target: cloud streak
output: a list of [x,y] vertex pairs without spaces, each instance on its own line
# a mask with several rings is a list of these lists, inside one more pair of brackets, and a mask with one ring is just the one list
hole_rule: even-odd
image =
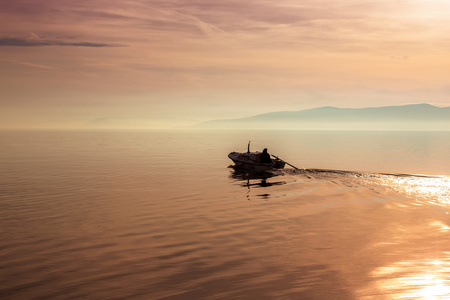
[[54,40],[36,40],[16,38],[0,37],[0,47],[8,46],[17,47],[27,47],[50,46],[63,46],[86,47],[119,47],[124,45],[112,44],[101,43],[83,42],[69,42]]

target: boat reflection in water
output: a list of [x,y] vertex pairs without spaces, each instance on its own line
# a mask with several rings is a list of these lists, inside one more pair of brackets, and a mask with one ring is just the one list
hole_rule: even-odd
[[[264,188],[278,185],[282,185],[286,184],[286,181],[280,181],[268,180],[284,174],[282,171],[274,172],[262,172],[257,173],[246,170],[241,169],[234,166],[229,167],[234,170],[231,171],[230,178],[234,179],[237,182],[239,182],[239,185],[247,188],[247,194],[246,196],[247,200],[251,200],[250,195],[251,189],[260,188]],[[255,195],[256,196],[263,199],[270,199],[270,193],[264,193]]]

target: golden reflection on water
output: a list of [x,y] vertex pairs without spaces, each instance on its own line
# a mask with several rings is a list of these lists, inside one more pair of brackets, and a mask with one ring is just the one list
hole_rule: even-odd
[[398,262],[390,266],[377,268],[373,271],[372,275],[377,281],[378,288],[385,294],[391,295],[391,299],[450,299],[450,262],[448,259],[450,252],[444,252],[441,259],[427,259],[423,260]]
[[[416,231],[410,226],[400,235],[406,238],[399,244],[392,244],[398,252],[386,253],[387,257],[396,255],[400,253],[405,253],[404,259],[375,268],[370,274],[374,283],[374,289],[366,294],[371,299],[450,299],[450,254],[447,250],[446,239],[450,229],[446,215],[450,214],[450,177],[432,177],[408,175],[382,174],[384,175],[365,175],[365,183],[374,186],[383,186],[389,190],[393,190],[415,201],[399,201],[397,206],[405,209],[404,214],[412,214],[412,210],[407,211],[408,207],[435,206],[439,212],[444,214],[434,214],[425,216],[419,213],[420,218],[418,228],[423,226],[424,230]],[[403,200],[403,197],[396,198],[392,195],[393,200]],[[391,244],[387,241],[383,241],[383,245]],[[413,210],[416,213],[424,210]]]
[[441,206],[450,207],[450,177],[429,177],[407,176],[379,176],[380,182],[384,186],[390,187],[400,193],[419,198],[426,199],[427,203]]

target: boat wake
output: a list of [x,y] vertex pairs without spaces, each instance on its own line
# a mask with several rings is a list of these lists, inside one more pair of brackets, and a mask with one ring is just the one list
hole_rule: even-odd
[[[298,169],[288,168],[274,172],[256,173],[230,166],[233,170],[229,178],[241,183],[241,186],[249,188],[252,187],[262,188],[285,184],[297,181],[300,176],[309,181],[328,182],[356,189],[362,189],[366,188],[382,194],[391,195],[394,191],[394,194],[412,199],[418,204],[424,204],[438,206],[442,210],[450,212],[450,177],[400,173],[375,173],[327,169]],[[274,181],[273,177],[283,176],[284,181]]]
[[291,175],[301,175],[310,179],[325,180],[333,182],[339,181],[339,183],[352,187],[356,187],[365,186],[380,191],[384,189],[397,192],[425,203],[446,207],[450,209],[450,177],[442,176],[437,176],[417,174],[397,173],[373,173],[327,169],[285,169],[284,172]]

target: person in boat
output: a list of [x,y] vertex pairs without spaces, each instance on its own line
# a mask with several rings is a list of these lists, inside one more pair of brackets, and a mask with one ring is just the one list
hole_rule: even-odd
[[262,152],[260,156],[260,162],[263,163],[272,163],[272,161],[270,157],[270,155],[267,151],[267,148],[265,148]]

